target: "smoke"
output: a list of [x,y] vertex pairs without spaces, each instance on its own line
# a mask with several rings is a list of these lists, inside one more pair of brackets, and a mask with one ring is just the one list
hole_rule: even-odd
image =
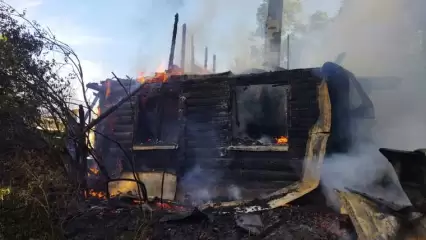
[[[321,32],[306,38],[301,55],[300,67],[317,67],[328,61],[333,61],[339,53],[346,52],[346,57],[341,64],[358,77],[369,79],[376,77],[387,77],[393,76],[400,78],[401,82],[397,88],[385,90],[375,89],[368,91],[375,107],[376,116],[371,133],[374,144],[370,147],[362,140],[366,133],[358,132],[364,130],[365,124],[360,122],[354,132],[359,137],[356,148],[351,155],[337,155],[327,159],[323,169],[322,178],[323,187],[328,191],[333,188],[340,188],[351,187],[369,194],[384,197],[388,200],[403,202],[407,200],[395,176],[388,178],[393,180],[393,184],[380,184],[376,182],[386,176],[395,175],[389,164],[378,152],[378,147],[386,147],[411,150],[422,147],[426,142],[426,114],[421,103],[425,102],[426,96],[422,91],[425,85],[424,76],[425,59],[421,50],[423,46],[419,32],[421,26],[418,18],[425,13],[419,13],[419,9],[426,10],[419,1],[408,2],[401,0],[346,0],[339,14],[329,26]],[[314,37],[318,44],[309,44],[309,37]],[[366,86],[364,81],[360,80],[361,84]]]
[[[212,57],[213,53],[217,55],[217,67],[218,71],[223,71],[231,69],[235,64],[235,57],[250,59],[248,54],[252,41],[251,36],[256,27],[256,12],[260,2],[259,0],[236,0],[232,1],[220,0],[204,1],[186,0],[180,11],[181,20],[180,24],[187,23],[187,61],[190,62],[190,44],[191,34],[194,38],[196,64],[203,66],[204,56],[204,48],[206,45],[209,49],[208,69],[211,69]],[[177,46],[181,46],[179,36]],[[177,57],[179,57],[179,51],[177,51]]]
[[228,196],[230,196],[231,200],[238,200],[242,199],[242,192],[240,188],[237,186],[235,185],[231,185],[227,188]]
[[326,159],[321,175],[321,184],[329,205],[334,208],[338,209],[339,203],[336,195],[333,189],[338,189],[342,191],[346,191],[350,189],[365,193],[371,196],[387,200],[392,203],[399,206],[411,206],[410,201],[404,192],[399,182],[396,174],[391,164],[378,153],[377,148],[371,148],[364,146],[364,152],[345,155],[335,155]]
[[215,126],[208,121],[212,118],[210,112],[203,112],[193,115],[188,115],[186,131],[187,132],[186,159],[189,161],[185,163],[186,169],[184,174],[179,184],[179,191],[186,193],[191,201],[195,205],[215,200],[217,196],[217,192],[223,176],[223,168],[219,169],[214,165],[221,154],[217,148],[220,144],[219,137]]
[[196,164],[190,171],[186,172],[179,184],[180,184],[180,190],[188,195],[192,203],[195,205],[211,201],[213,197],[213,193],[210,191],[217,181],[218,176],[212,174],[208,174],[201,168],[199,164]]

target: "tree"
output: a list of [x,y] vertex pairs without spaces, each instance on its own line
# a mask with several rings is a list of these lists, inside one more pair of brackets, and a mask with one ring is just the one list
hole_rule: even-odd
[[[299,21],[298,17],[302,11],[302,5],[301,0],[285,0],[283,8],[284,9],[283,16],[283,33],[296,29],[302,29],[305,27]],[[262,1],[257,10],[256,18],[258,27],[257,25],[256,35],[263,36],[265,32],[265,25],[268,13],[268,0],[262,0]]]
[[9,136],[1,140],[6,140],[6,142],[0,142],[1,147],[5,147],[9,144],[16,146],[17,142],[26,140],[30,140],[27,134],[37,126],[41,126],[42,116],[48,116],[62,122],[66,122],[68,113],[67,101],[71,95],[70,80],[76,77],[73,74],[65,78],[60,76],[57,71],[69,63],[69,54],[65,51],[64,62],[60,63],[54,59],[50,59],[53,52],[61,52],[61,47],[49,33],[32,21],[30,26],[19,22],[18,18],[24,19],[25,15],[18,13],[12,8],[4,3],[0,4],[0,32],[3,37],[0,43],[0,118],[4,123],[0,133],[3,136]]
[[[0,239],[60,239],[61,211],[59,205],[67,206],[65,196],[74,191],[70,187],[68,179],[64,169],[63,160],[67,156],[63,152],[64,147],[62,139],[56,141],[43,131],[43,120],[46,116],[58,125],[68,126],[68,121],[72,116],[67,103],[71,96],[70,80],[76,79],[83,83],[83,77],[78,58],[69,46],[57,40],[50,31],[42,28],[35,22],[27,20],[24,13],[20,13],[4,2],[0,0],[0,143],[0,192],[7,193],[7,197],[1,194]],[[59,71],[65,67],[75,70],[66,76],[60,76]],[[64,57],[60,60],[52,58],[54,52],[57,57],[60,53]]]

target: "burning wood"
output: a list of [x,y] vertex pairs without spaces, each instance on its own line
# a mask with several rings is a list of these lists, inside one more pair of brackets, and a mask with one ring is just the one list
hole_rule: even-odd
[[279,136],[281,137],[275,138],[276,142],[276,144],[280,145],[287,144],[288,142],[288,138],[284,136]]
[[277,137],[273,138],[270,138],[265,136],[257,140],[253,140],[253,139],[247,137],[243,138],[236,138],[234,141],[236,146],[237,145],[244,145],[248,146],[252,145],[261,146],[280,145],[284,145],[288,144],[288,138],[284,136]]
[[90,189],[85,191],[85,196],[87,199],[94,198],[102,200],[106,200],[106,193],[102,191],[95,191],[94,189]]
[[89,171],[88,176],[91,177],[89,176],[94,176],[99,175],[99,169],[97,168],[92,167],[88,169],[90,170]]

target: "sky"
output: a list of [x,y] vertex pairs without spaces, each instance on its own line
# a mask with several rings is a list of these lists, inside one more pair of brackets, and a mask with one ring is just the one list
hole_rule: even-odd
[[[154,71],[167,63],[170,45],[174,15],[177,11],[180,15],[179,24],[187,23],[189,33],[194,34],[197,60],[203,61],[204,46],[209,46],[209,52],[217,55],[217,65],[218,71],[225,71],[232,62],[235,55],[240,51],[246,51],[242,46],[256,26],[256,10],[260,0],[123,0],[85,0],[5,0],[18,10],[27,9],[27,18],[38,21],[42,26],[47,27],[55,34],[58,39],[70,45],[79,56],[83,69],[86,82],[103,80],[112,76],[111,71],[120,76],[136,76],[141,72],[148,73]],[[340,5],[340,0],[303,0],[304,11],[307,15],[318,10],[325,11],[332,15],[336,13]],[[175,62],[180,61],[180,32],[179,30]]]

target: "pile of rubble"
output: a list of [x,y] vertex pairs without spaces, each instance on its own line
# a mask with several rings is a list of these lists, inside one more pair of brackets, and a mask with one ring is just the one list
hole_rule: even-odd
[[352,239],[355,234],[350,219],[346,216],[336,213],[331,210],[300,206],[290,206],[281,208],[251,212],[239,212],[222,209],[206,209],[201,211],[197,208],[180,206],[170,202],[166,203],[146,204],[130,204],[129,203],[101,201],[95,205],[88,204],[78,215],[70,217],[65,226],[68,239],[78,240],[83,239],[149,239],[153,240],[158,239],[243,239]]

